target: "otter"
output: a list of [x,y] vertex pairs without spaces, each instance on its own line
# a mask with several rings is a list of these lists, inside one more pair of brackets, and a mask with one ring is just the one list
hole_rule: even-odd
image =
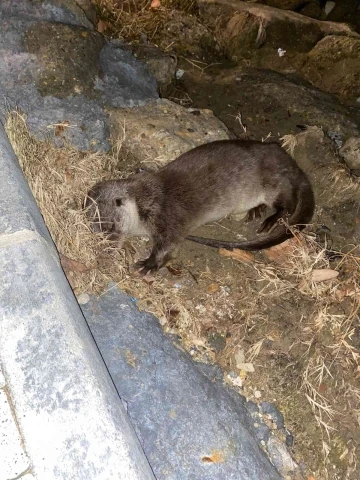
[[[143,171],[127,178],[99,182],[89,191],[85,204],[87,214],[92,220],[92,230],[110,233],[110,238],[115,239],[125,235],[144,235],[152,238],[153,244],[150,256],[136,265],[145,272],[156,270],[165,264],[171,252],[182,240],[186,239],[216,248],[252,250],[265,249],[281,243],[293,235],[280,219],[301,229],[312,219],[315,205],[313,191],[308,178],[292,158],[275,142],[263,143],[258,141],[237,139],[216,141],[198,146],[183,154],[156,172]],[[265,207],[273,208],[275,212],[264,220],[258,232],[269,232],[264,237],[242,242],[229,242],[187,235],[195,228],[210,222],[216,221],[228,215],[248,215],[249,220],[259,216]]]

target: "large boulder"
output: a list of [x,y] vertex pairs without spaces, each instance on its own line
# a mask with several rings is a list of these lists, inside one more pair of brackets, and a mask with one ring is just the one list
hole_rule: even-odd
[[271,133],[272,138],[277,139],[288,133],[299,133],[299,126],[309,125],[321,127],[327,132],[334,132],[345,138],[359,135],[359,110],[344,106],[334,96],[327,94],[298,78],[290,75],[285,75],[268,70],[238,67],[233,69],[226,70],[218,76],[203,75],[199,76],[196,71],[187,71],[182,79],[182,86],[198,107],[205,108],[212,108],[216,116],[220,118],[227,126],[233,132],[238,136],[244,136],[245,128],[247,137],[261,139],[266,137]]
[[360,38],[334,35],[329,35],[322,39],[317,44],[308,54],[304,65],[301,70],[302,75],[313,84],[324,91],[355,99],[360,98]]
[[198,18],[187,13],[176,10],[168,13],[166,21],[162,28],[161,34],[156,44],[165,51],[174,51],[177,55],[181,55],[195,59],[203,60],[210,63],[220,58],[222,51],[212,32],[198,20]]
[[161,99],[140,107],[111,110],[110,114],[111,122],[111,133],[113,138],[123,138],[122,145],[139,162],[147,165],[151,164],[155,166],[165,164],[173,160],[183,153],[201,144],[217,140],[230,138],[230,134],[224,124],[214,116],[211,110],[202,110],[183,107],[165,99]]

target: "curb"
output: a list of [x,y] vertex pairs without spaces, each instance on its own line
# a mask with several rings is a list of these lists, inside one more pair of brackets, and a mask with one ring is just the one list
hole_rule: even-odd
[[154,479],[153,474],[81,311],[60,266],[58,255],[4,130],[0,124],[0,185],[2,196],[0,207],[0,362],[4,376],[8,400],[29,461],[29,467],[24,474],[32,473],[37,480],[108,480],[112,479],[141,480]]

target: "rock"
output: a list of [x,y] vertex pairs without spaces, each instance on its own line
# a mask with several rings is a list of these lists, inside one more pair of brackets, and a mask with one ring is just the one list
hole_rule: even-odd
[[[357,35],[346,25],[319,21],[291,11],[278,9],[256,3],[231,0],[200,0],[199,7],[201,16],[214,31],[224,49],[227,56],[237,63],[250,62],[250,66],[274,69],[278,71],[290,71],[298,68],[302,63],[305,52],[309,52],[323,36],[330,34],[348,34]],[[279,58],[278,53],[279,48],[286,51],[286,56]]]
[[277,429],[283,429],[284,427],[284,417],[278,410],[274,405],[268,402],[262,402],[260,405],[261,409],[263,413],[269,415],[274,423],[276,424]]
[[214,116],[210,110],[188,109],[164,99],[149,103],[141,107],[112,110],[110,113],[112,138],[123,136],[123,124],[127,125],[123,144],[124,148],[130,151],[135,158],[142,161],[163,165],[173,160],[183,153],[198,145],[216,140],[230,138],[230,134],[224,124]]
[[[258,3],[277,8],[287,10],[299,11],[304,3],[304,0],[259,0]],[[317,3],[317,0],[310,0],[309,3]]]
[[12,0],[1,0],[0,5],[0,11],[2,15],[2,19],[6,18],[17,17],[29,20],[56,22],[72,25],[82,26],[92,30],[93,24],[96,16],[94,8],[91,4],[89,0],[51,0],[34,3],[32,0],[18,0],[15,2]]
[[166,88],[175,79],[175,75],[177,64],[177,58],[175,54],[163,52],[162,50],[155,46],[151,45],[134,45],[129,47],[133,55],[144,62],[148,67],[150,71],[157,81],[161,89],[162,88]]
[[164,24],[158,46],[165,51],[175,52],[178,55],[201,60],[211,63],[220,58],[221,49],[213,34],[194,16],[176,10],[168,14],[169,20]]
[[290,10],[312,18],[321,18],[323,11],[320,4],[319,0],[306,0],[308,1],[300,0],[258,0],[258,3],[277,8],[286,10]]
[[359,110],[349,108],[343,105],[333,96],[320,91],[308,83],[290,75],[284,75],[267,70],[237,67],[223,71],[220,75],[214,76],[202,74],[200,78],[196,72],[187,71],[182,78],[180,83],[195,104],[201,108],[212,108],[216,116],[226,124],[228,128],[238,136],[244,136],[244,131],[240,124],[238,114],[241,113],[241,120],[246,126],[246,137],[262,140],[272,133],[272,140],[277,139],[288,133],[299,133],[298,125],[316,125],[327,131],[337,132],[344,137],[359,136],[358,126],[360,122]]
[[345,143],[341,149],[340,149],[339,153],[344,159],[344,160],[350,169],[360,172],[360,137],[350,137]]
[[0,95],[3,112],[16,107],[26,115],[29,129],[32,134],[41,139],[50,137],[59,147],[68,141],[81,150],[109,150],[109,121],[105,108],[110,107],[143,105],[150,99],[158,98],[157,82],[144,65],[123,48],[119,48],[108,42],[99,33],[94,32],[92,24],[88,21],[83,9],[71,0],[49,0],[45,2],[33,2],[29,0],[19,0],[15,3],[5,0],[0,3],[0,15],[2,19],[0,26],[0,59],[2,66],[0,73]]
[[208,335],[208,341],[210,345],[217,353],[224,349],[226,345],[226,336],[225,334],[217,333],[213,333]]
[[329,15],[333,10],[336,6],[336,3],[333,1],[327,1],[324,7],[324,11],[325,17],[328,17]]
[[360,96],[360,38],[333,35],[329,35],[322,39],[308,54],[304,65],[301,70],[302,75],[313,84],[324,91],[355,99]]
[[[273,464],[284,478],[287,475],[296,474],[300,474],[300,470],[296,463],[294,462],[284,444],[278,439],[274,436],[271,436],[267,443],[267,450],[270,458]],[[303,478],[302,476],[298,476],[297,479]]]
[[86,16],[89,21],[94,25],[95,25],[96,19],[96,12],[95,7],[91,2],[90,0],[75,0],[76,3],[80,8]]
[[297,11],[303,15],[312,18],[316,19],[320,19],[322,16],[323,11],[319,3],[319,2],[314,1],[306,4],[303,3],[303,7],[298,9]]
[[[288,146],[292,143],[293,149],[292,155],[301,168],[307,173],[313,186],[315,197],[317,207],[329,208],[346,204],[346,202],[356,202],[360,201],[360,189],[343,166],[334,152],[334,148],[329,139],[326,138],[321,128],[316,127],[312,127],[298,134],[291,140]],[[353,208],[348,206],[347,211]],[[353,219],[356,216],[354,209]]]
[[333,2],[328,1],[327,3],[333,3],[334,5],[332,9],[329,13],[327,18],[332,21],[339,22],[345,22],[351,24],[355,24],[356,26],[360,26],[359,18],[359,4],[358,0],[337,0]]
[[83,94],[91,98],[99,95],[94,89],[94,85],[101,72],[99,60],[101,51],[105,43],[104,37],[96,32],[81,27],[56,23],[43,22],[33,24],[25,31],[23,40],[25,52],[36,57],[38,65],[34,79],[35,85],[41,96],[53,96],[59,98],[65,98],[71,95]]

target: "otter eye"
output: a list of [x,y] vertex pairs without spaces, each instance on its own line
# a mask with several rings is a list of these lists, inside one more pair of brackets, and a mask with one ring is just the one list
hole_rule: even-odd
[[118,208],[119,207],[121,206],[123,202],[122,203],[122,199],[118,198],[116,198],[115,200],[115,204]]

